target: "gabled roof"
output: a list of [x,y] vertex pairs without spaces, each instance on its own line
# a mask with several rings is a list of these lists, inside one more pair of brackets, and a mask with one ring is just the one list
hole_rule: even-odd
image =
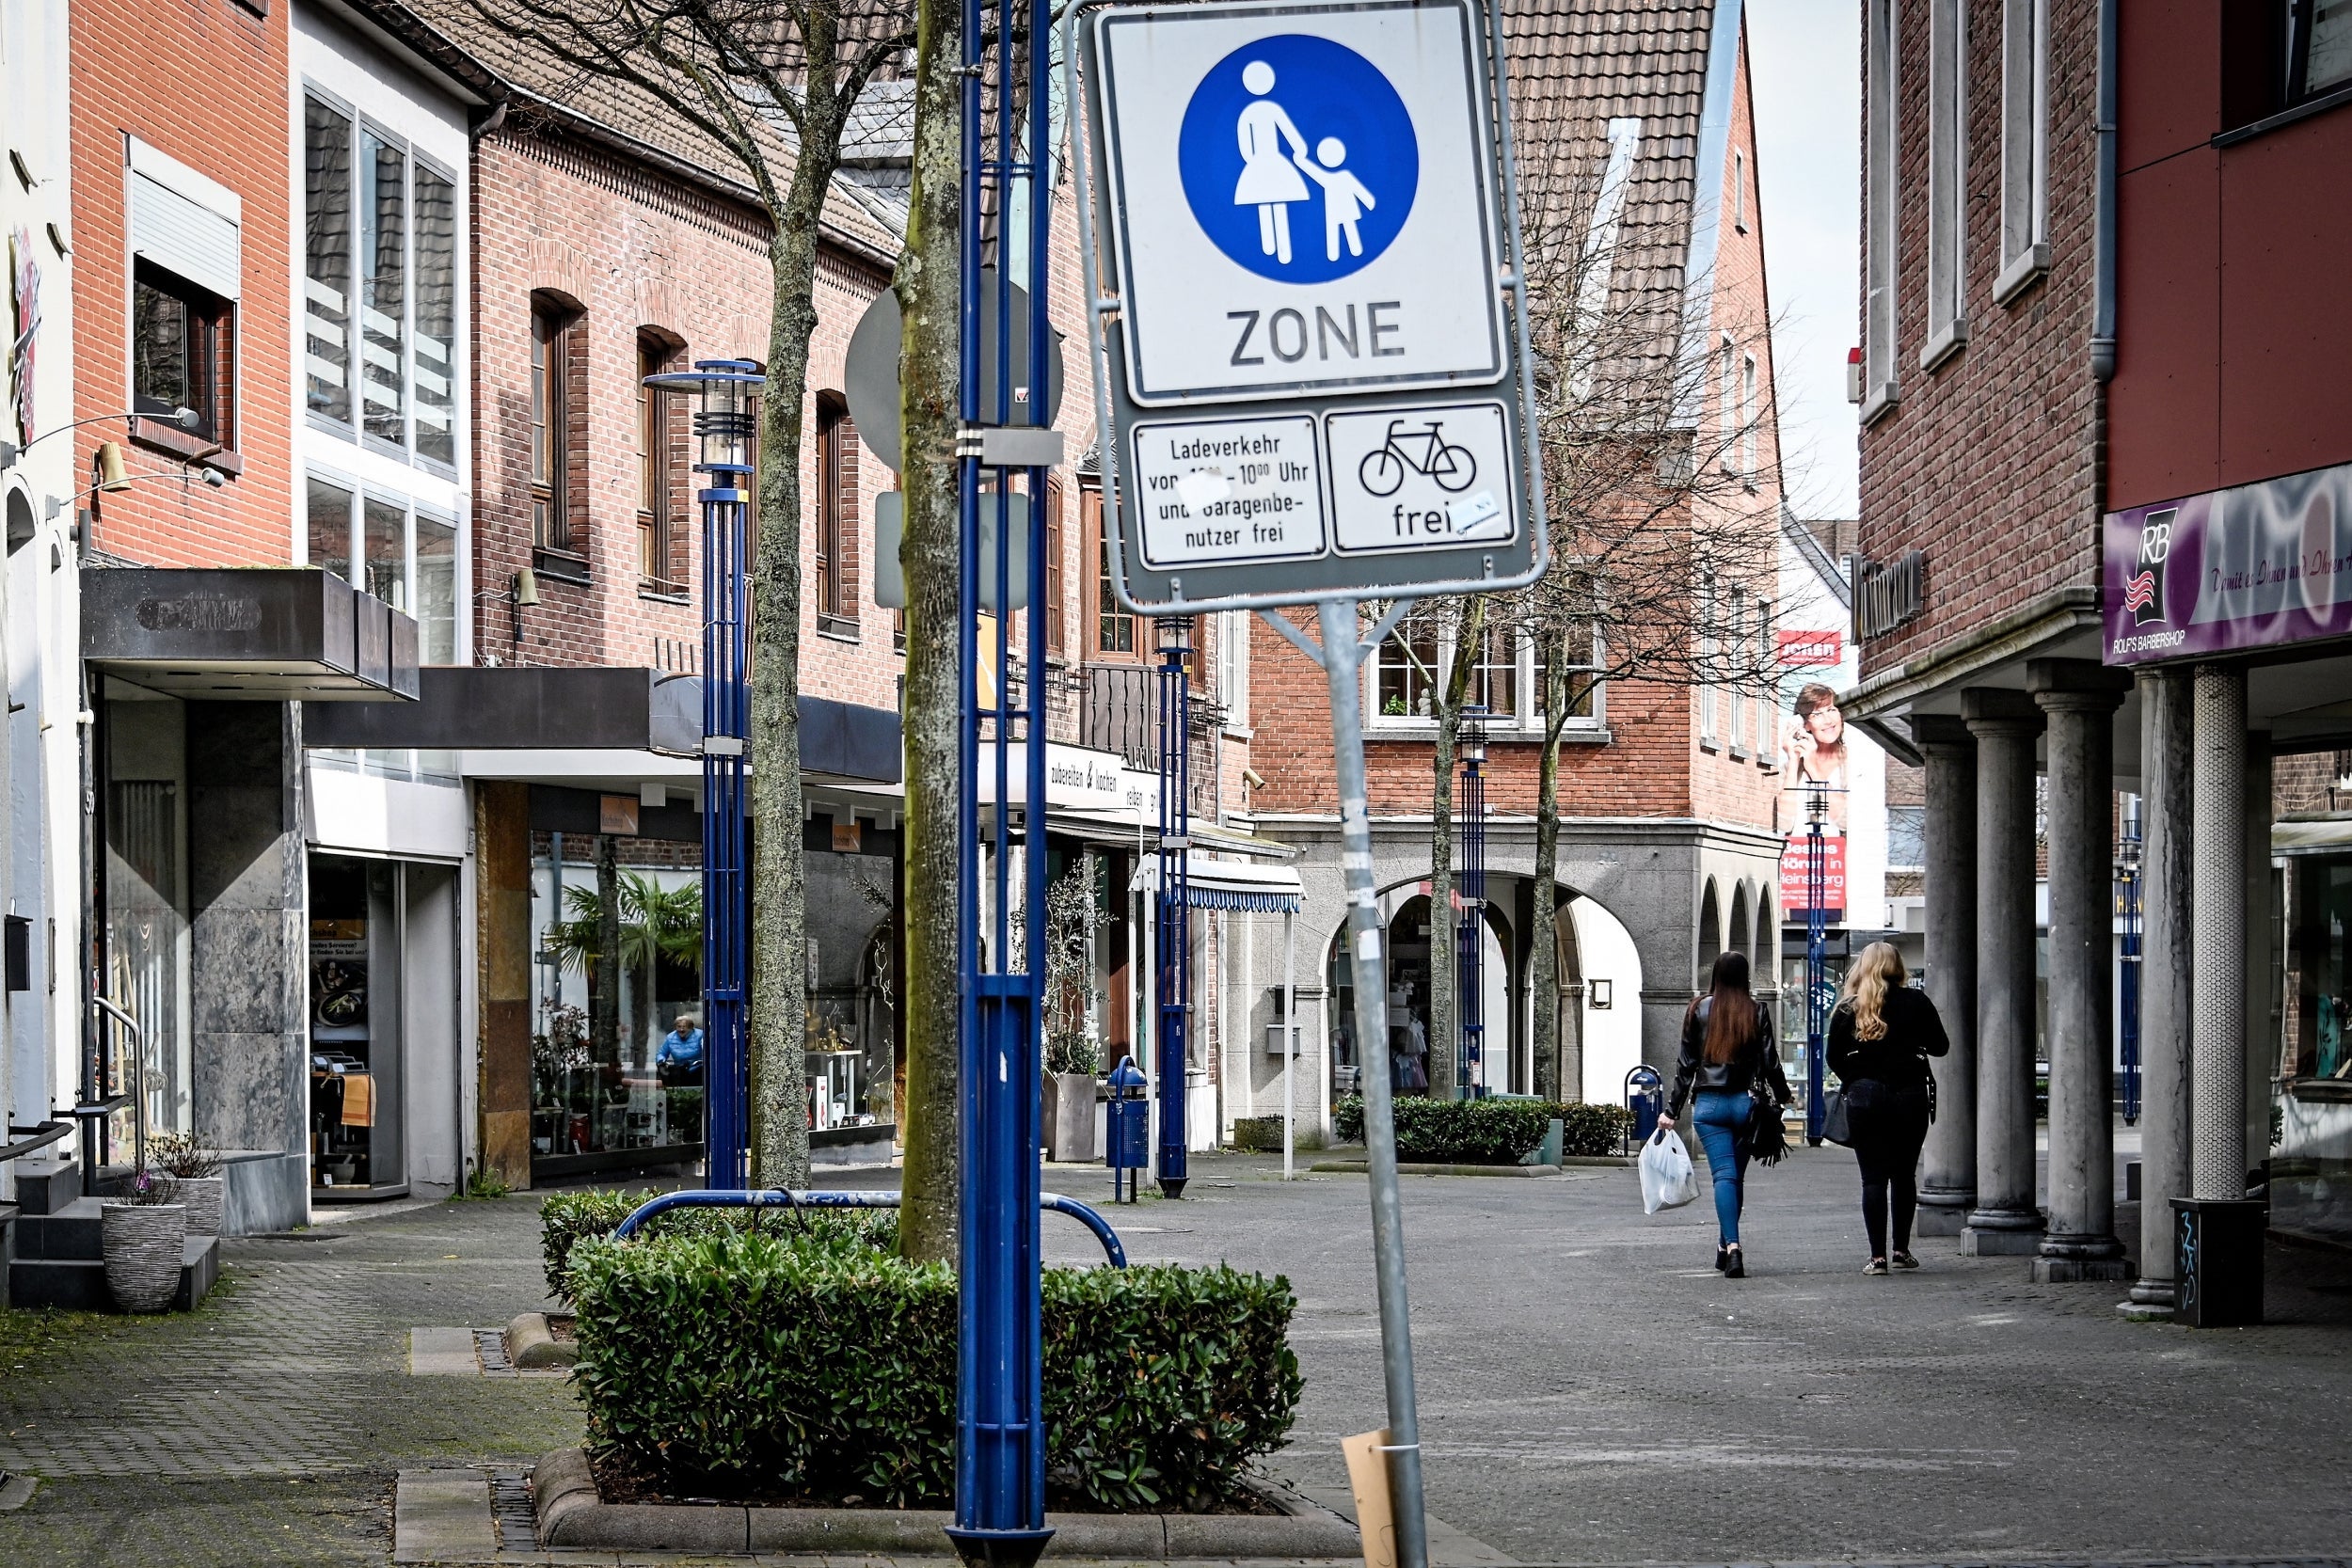
[[[642,86],[583,70],[551,55],[516,29],[495,25],[483,12],[497,10],[496,0],[340,0],[389,28],[405,27],[411,49],[436,48],[474,62],[506,85],[509,112],[558,133],[581,135],[668,175],[758,211],[759,196],[740,160]],[[893,264],[902,243],[902,226],[888,226],[836,178],[821,214],[824,237],[885,267]],[[778,114],[746,103],[746,119],[754,125],[776,179],[789,179],[795,140],[789,123]],[[854,119],[844,153],[859,137],[862,121]]]

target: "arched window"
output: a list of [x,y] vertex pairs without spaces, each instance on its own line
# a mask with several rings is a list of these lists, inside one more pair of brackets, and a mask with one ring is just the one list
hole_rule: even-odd
[[1705,888],[1701,908],[1696,954],[1696,989],[1704,992],[1708,988],[1713,960],[1722,950],[1722,924],[1716,883],[1710,878]]

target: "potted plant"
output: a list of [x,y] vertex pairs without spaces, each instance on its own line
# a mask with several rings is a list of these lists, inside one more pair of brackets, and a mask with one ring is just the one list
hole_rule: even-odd
[[167,1200],[183,1205],[187,1211],[187,1234],[201,1236],[220,1235],[225,1201],[225,1181],[220,1152],[192,1133],[163,1132],[149,1140],[150,1166],[161,1173]]
[[1096,1156],[1094,1117],[1099,1053],[1088,1028],[1091,988],[1091,942],[1097,915],[1096,858],[1083,854],[1047,891],[1045,927],[1046,969],[1044,1013],[1046,1026],[1044,1098],[1043,1105],[1048,1158],[1065,1162],[1091,1161]]
[[188,1211],[183,1204],[170,1201],[166,1180],[148,1171],[135,1172],[122,1198],[101,1202],[103,1267],[108,1287],[118,1307],[125,1312],[155,1313],[168,1308],[177,1291],[184,1255]]

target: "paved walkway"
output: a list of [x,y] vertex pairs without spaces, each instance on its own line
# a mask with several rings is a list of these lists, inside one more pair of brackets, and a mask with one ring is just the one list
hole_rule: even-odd
[[[1808,1151],[1754,1179],[1747,1281],[1715,1276],[1705,1204],[1645,1219],[1632,1171],[1586,1169],[1546,1180],[1408,1179],[1406,1195],[1431,1509],[1459,1528],[1527,1563],[2071,1560],[2336,1558],[2352,1545],[2352,1271],[2312,1254],[2273,1256],[2273,1325],[2204,1335],[2120,1321],[2114,1287],[2032,1287],[2020,1259],[1960,1260],[1949,1243],[1922,1243],[1920,1275],[1867,1279],[1850,1156]],[[44,1478],[28,1509],[0,1515],[0,1565],[386,1563],[395,1471],[516,1465],[580,1433],[577,1412],[561,1382],[409,1376],[408,1328],[494,1324],[541,1299],[534,1199],[527,1196],[338,1221],[296,1240],[231,1242],[225,1288],[198,1314],[158,1320],[0,1318],[0,1465]],[[1382,1421],[1363,1180],[1338,1175],[1281,1185],[1265,1158],[1196,1157],[1192,1199],[1120,1210],[1115,1217],[1136,1260],[1228,1261],[1289,1275],[1302,1300],[1294,1338],[1306,1373],[1306,1400],[1279,1469],[1311,1487],[1344,1484],[1337,1440]],[[1050,1256],[1077,1264],[1101,1255],[1074,1222],[1046,1217]],[[1108,1185],[1099,1170],[1052,1167],[1048,1186],[1102,1202]]]

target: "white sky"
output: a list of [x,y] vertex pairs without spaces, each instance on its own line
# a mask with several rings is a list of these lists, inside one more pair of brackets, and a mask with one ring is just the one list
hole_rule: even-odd
[[1790,505],[1803,517],[1852,517],[1857,510],[1857,426],[1853,408],[1845,400],[1845,362],[1858,332],[1859,221],[1859,7],[1854,0],[1756,0],[1746,8],[1768,282],[1776,328],[1774,356]]

